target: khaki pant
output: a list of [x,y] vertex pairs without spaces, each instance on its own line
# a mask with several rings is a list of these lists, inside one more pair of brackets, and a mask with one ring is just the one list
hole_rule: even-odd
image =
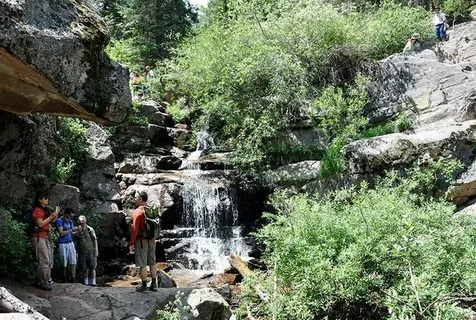
[[32,237],[31,239],[32,245],[35,250],[35,254],[37,265],[37,279],[39,284],[43,286],[47,286],[48,282],[47,281],[51,278],[50,259],[50,252],[51,254],[49,238],[40,238]]
[[156,248],[156,239],[149,239],[151,240],[145,239],[140,238],[135,241],[135,263],[136,267],[145,267],[148,265],[155,265],[156,261],[156,256],[155,252]]

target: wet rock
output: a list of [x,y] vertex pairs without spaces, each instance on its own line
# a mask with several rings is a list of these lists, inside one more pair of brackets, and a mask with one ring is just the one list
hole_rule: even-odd
[[160,172],[160,170],[174,170],[179,168],[181,164],[181,160],[171,155],[167,155],[163,156],[159,155],[127,155],[125,159],[119,164],[118,173],[131,173],[142,174]]
[[191,132],[190,131],[185,129],[171,128],[167,128],[167,132],[170,140],[169,140],[171,144],[172,144],[183,150],[190,151],[191,151],[192,147],[190,143],[191,136]]

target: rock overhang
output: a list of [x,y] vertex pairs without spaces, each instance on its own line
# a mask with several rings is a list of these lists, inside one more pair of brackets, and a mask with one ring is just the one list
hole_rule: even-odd
[[124,120],[131,104],[131,95],[128,83],[128,70],[119,64],[111,61],[104,51],[108,38],[105,24],[97,14],[80,0],[28,0],[22,1],[0,0],[0,109],[19,114],[38,112],[55,115],[70,116],[86,119],[101,123],[118,123]]

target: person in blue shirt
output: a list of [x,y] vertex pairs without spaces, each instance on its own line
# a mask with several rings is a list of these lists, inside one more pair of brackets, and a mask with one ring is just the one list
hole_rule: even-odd
[[77,234],[78,228],[74,226],[73,219],[72,221],[71,216],[74,212],[71,208],[67,208],[61,218],[57,219],[56,223],[56,227],[58,231],[59,235],[58,241],[59,245],[59,255],[63,271],[64,280],[66,281],[67,277],[67,273],[68,265],[70,268],[71,282],[76,282],[76,252],[73,240],[73,235]]

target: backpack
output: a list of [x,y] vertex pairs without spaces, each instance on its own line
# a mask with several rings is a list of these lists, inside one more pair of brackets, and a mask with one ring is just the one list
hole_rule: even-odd
[[154,206],[145,206],[143,207],[144,211],[145,221],[145,229],[142,235],[143,238],[148,239],[153,239],[158,238],[160,231],[161,224],[160,211],[158,207],[159,206],[152,205]]
[[32,216],[32,215],[34,208],[33,208],[28,209],[28,210],[24,216],[24,222],[27,226],[26,227],[26,234],[28,237],[35,233],[35,232],[39,232],[39,229],[36,224]]

